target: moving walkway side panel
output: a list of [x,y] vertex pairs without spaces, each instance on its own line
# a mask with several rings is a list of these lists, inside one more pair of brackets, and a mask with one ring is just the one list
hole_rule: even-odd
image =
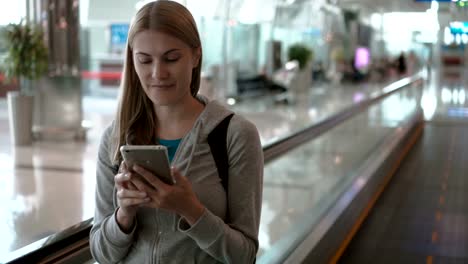
[[386,138],[383,144],[376,151],[361,167],[358,172],[359,177],[356,177],[350,188],[346,190],[335,204],[320,221],[314,229],[286,260],[285,263],[335,263],[367,215],[380,194],[388,183],[404,157],[421,135],[424,125],[422,111],[418,110],[412,116],[403,130],[398,129]]

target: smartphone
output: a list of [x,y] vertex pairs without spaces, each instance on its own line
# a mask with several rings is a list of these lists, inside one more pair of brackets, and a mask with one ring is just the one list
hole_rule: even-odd
[[174,180],[171,174],[167,148],[165,146],[157,145],[122,145],[120,149],[121,154],[128,168],[132,168],[134,164],[138,165],[150,171],[166,184],[173,185],[175,181]]

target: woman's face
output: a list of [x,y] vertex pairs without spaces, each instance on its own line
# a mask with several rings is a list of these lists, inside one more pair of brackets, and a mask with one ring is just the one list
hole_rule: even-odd
[[146,30],[136,34],[133,41],[133,57],[135,70],[146,94],[156,106],[164,106],[173,105],[180,102],[186,98],[186,96],[191,96],[190,89],[193,68],[198,65],[200,52],[191,48],[184,42],[172,36],[158,31],[150,30]]

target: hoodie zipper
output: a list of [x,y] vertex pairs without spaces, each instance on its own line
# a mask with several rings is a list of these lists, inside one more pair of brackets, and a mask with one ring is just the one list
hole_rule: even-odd
[[160,241],[161,231],[158,231],[156,241],[156,252],[155,257],[156,255],[156,262],[154,263],[160,263],[160,254],[156,254],[161,251],[159,250],[160,246]]
[[[155,217],[157,228],[157,230],[156,237],[153,243],[152,250],[151,263],[160,263],[159,253],[161,236],[162,234],[161,227],[158,220],[158,211],[157,209],[155,213]],[[179,154],[185,143],[190,132],[182,139],[177,149],[173,159],[170,165],[170,167],[174,165],[177,158],[180,154]],[[172,225],[174,226],[173,229],[176,225]]]
[[[150,263],[159,263],[159,260],[157,252],[158,251],[157,249],[159,242],[159,236],[160,228],[159,224],[157,210],[154,215],[156,221],[157,231],[156,235],[156,239],[154,239],[151,250],[152,250],[151,259]],[[156,258],[156,262],[155,260]]]

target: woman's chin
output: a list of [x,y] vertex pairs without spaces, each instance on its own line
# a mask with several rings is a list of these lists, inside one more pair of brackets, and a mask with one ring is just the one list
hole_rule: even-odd
[[177,104],[180,100],[181,99],[177,97],[172,94],[157,94],[159,95],[154,95],[150,96],[150,100],[152,101],[155,106],[169,106]]
[[175,97],[173,93],[166,91],[159,91],[155,89],[151,89],[147,94],[147,95],[154,105],[161,106],[169,105],[173,103]]
[[154,91],[147,94],[155,106],[169,106],[179,104],[186,100],[188,95],[189,97],[190,95],[189,93],[185,94],[175,93],[174,91],[168,92],[168,91],[163,92],[159,91],[158,92]]
[[170,98],[150,98],[154,105],[157,106],[167,106],[174,105],[174,100],[170,100]]

